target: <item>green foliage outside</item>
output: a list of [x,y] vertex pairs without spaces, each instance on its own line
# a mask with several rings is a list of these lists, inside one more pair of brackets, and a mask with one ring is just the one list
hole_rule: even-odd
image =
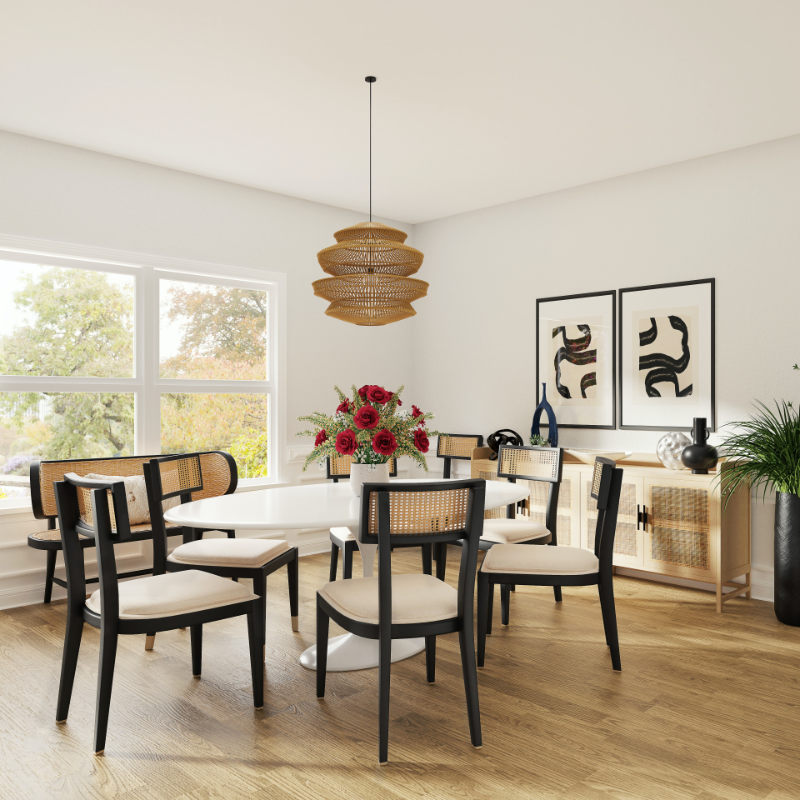
[[[133,287],[111,281],[103,272],[53,268],[25,276],[23,286],[14,295],[16,305],[29,312],[29,321],[0,338],[0,374],[40,376],[125,377],[133,376]],[[82,458],[133,454],[134,437],[134,399],[131,393],[25,393],[0,393],[0,472],[27,474],[31,458]],[[183,323],[179,353],[161,364],[161,377],[261,380],[265,378],[266,319],[264,315],[265,293],[242,289],[176,284],[169,289],[167,320]],[[266,475],[267,460],[267,398],[252,394],[205,394],[164,394],[161,399],[162,452],[220,449],[234,451],[242,476]]]

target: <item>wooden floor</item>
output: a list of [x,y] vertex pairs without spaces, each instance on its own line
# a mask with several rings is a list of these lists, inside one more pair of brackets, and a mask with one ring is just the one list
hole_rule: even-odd
[[[188,631],[159,634],[153,652],[144,652],[144,637],[121,637],[105,756],[91,754],[99,633],[87,625],[68,724],[55,725],[55,707],[64,623],[64,602],[0,612],[0,798],[167,798],[174,800],[221,798],[567,798],[781,800],[800,798],[800,630],[779,625],[768,603],[735,599],[717,616],[712,594],[620,577],[616,581],[623,673],[613,673],[604,641],[599,603],[593,589],[564,589],[564,602],[556,607],[549,590],[522,586],[512,598],[511,627],[502,629],[496,602],[495,633],[488,639],[486,668],[479,671],[484,748],[476,751],[470,745],[456,635],[439,638],[436,684],[426,684],[423,654],[393,666],[389,766],[377,766],[377,670],[330,674],[326,701],[315,700],[314,675],[297,664],[299,652],[314,642],[314,590],[327,579],[327,556],[302,558],[300,633],[291,633],[285,576],[270,578],[265,709],[257,713],[252,706],[244,620],[225,621],[206,626],[203,679],[192,679]],[[395,551],[398,570],[418,570],[415,551]]]

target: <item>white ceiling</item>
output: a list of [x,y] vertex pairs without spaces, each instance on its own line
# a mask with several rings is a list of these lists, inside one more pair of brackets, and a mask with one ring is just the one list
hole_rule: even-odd
[[376,0],[141,0],[126,2],[103,0],[0,0],[0,128],[7,130],[365,212],[368,208],[368,89],[363,76],[374,73],[374,211],[378,215],[414,223],[800,133],[800,2],[794,0],[404,0],[390,3]]

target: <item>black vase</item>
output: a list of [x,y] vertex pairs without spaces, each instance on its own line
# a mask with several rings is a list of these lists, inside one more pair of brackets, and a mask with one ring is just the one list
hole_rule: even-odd
[[682,453],[681,459],[684,466],[691,469],[693,474],[708,474],[709,469],[714,468],[718,460],[716,448],[707,444],[710,432],[706,425],[706,418],[693,418],[693,444],[685,448]]
[[800,626],[800,498],[797,494],[780,492],[776,496],[774,555],[774,611],[778,620],[786,625]]

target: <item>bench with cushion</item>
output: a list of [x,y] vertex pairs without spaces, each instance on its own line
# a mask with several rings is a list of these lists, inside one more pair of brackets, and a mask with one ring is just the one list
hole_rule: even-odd
[[[28,546],[47,552],[47,563],[44,602],[50,603],[53,584],[66,588],[66,582],[55,576],[56,557],[62,546],[61,533],[56,523],[57,517],[54,482],[63,480],[66,473],[73,473],[79,476],[100,475],[122,478],[141,477],[142,516],[136,518],[139,522],[130,526],[130,537],[126,541],[152,540],[152,530],[144,485],[143,464],[158,456],[145,455],[141,456],[73,460],[43,461],[31,465],[30,475],[32,508],[36,519],[48,521],[46,529],[28,536]],[[234,493],[238,482],[238,472],[235,460],[229,454],[219,451],[200,453],[203,476],[203,490],[191,494],[194,500]],[[176,524],[168,523],[167,535],[184,535],[184,541],[189,541],[192,534]],[[95,547],[95,539],[79,531],[81,548]],[[134,577],[151,574],[152,568],[118,574],[119,578]],[[98,582],[98,578],[86,578],[87,583]],[[234,531],[226,531],[229,538],[234,537]],[[135,501],[139,500],[137,487]],[[129,488],[129,506],[132,499]],[[203,532],[197,531],[199,537]]]

